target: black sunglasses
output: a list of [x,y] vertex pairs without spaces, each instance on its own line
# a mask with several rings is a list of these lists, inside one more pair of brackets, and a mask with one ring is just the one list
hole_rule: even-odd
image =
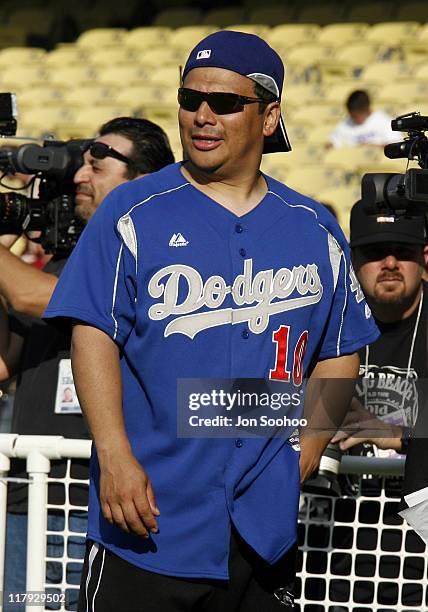
[[91,156],[96,159],[101,160],[107,157],[111,157],[123,162],[128,165],[132,164],[132,160],[117,151],[112,147],[104,143],[100,142],[94,142],[88,146],[86,150],[90,152]]
[[243,110],[244,105],[260,102],[264,102],[262,99],[249,97],[233,93],[223,92],[204,92],[181,87],[178,91],[178,104],[185,110],[193,112],[197,111],[203,102],[207,102],[211,110],[216,114],[221,115],[239,112]]

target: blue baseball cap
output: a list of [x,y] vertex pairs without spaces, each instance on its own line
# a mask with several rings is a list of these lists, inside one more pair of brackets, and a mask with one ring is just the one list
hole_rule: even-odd
[[[255,35],[234,31],[222,30],[209,35],[200,42],[196,46],[191,52],[184,68],[182,76],[183,82],[187,75],[192,69],[202,67],[211,67],[227,69],[247,77],[253,80],[275,96],[279,102],[281,98],[284,76],[284,65],[279,55],[262,39]],[[282,152],[291,151],[291,147],[281,115],[275,134],[265,138],[263,153]]]

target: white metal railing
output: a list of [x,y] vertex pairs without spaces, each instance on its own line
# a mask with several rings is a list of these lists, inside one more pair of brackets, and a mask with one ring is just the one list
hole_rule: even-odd
[[[390,476],[395,478],[403,472],[403,459],[392,459],[343,456],[340,471],[347,474],[381,475],[376,492],[363,490],[354,496],[334,498],[306,494],[302,496],[299,520],[300,567],[298,573],[298,600],[301,612],[352,612],[356,609],[377,612],[388,610],[403,612],[428,610],[426,603],[428,585],[427,558],[425,547],[413,531],[393,512],[392,524],[388,524],[388,507],[396,505],[399,500],[396,492],[391,494],[386,485]],[[48,506],[47,490],[50,482],[63,482],[67,489],[75,483],[88,483],[71,477],[70,462],[74,459],[89,459],[91,443],[87,440],[70,440],[55,436],[22,436],[15,434],[0,434],[0,592],[3,582],[8,472],[11,458],[25,458],[27,462],[28,482],[27,591],[43,592],[54,587],[62,592],[79,586],[67,583],[66,568],[68,562],[80,562],[67,556],[67,540],[69,536],[83,535],[73,533],[68,524],[68,513],[77,507],[71,505],[67,491],[62,509],[65,515],[64,531],[64,553],[61,559],[53,559],[46,556],[47,527],[47,509],[58,510],[59,506]],[[62,562],[64,568],[62,580],[58,585],[47,584],[45,578],[46,561]],[[50,462],[55,459],[69,459],[66,476],[60,480],[49,476]],[[371,557],[373,568],[372,576],[364,578],[358,575],[361,556]],[[382,564],[385,557],[399,569],[396,578],[386,578]],[[372,594],[368,593],[364,603],[356,589],[363,581],[370,582]],[[396,603],[387,604],[382,589],[389,584],[396,593]],[[406,564],[409,557],[413,559],[419,573],[409,577]],[[421,604],[409,604],[408,592],[421,592]],[[395,550],[383,550],[389,546],[387,540],[393,531],[395,539]],[[347,574],[343,575],[343,567],[338,569],[337,558],[346,558]],[[27,612],[36,612],[46,608],[32,604],[26,607]],[[376,507],[375,513],[367,518],[367,509],[371,505]],[[340,581],[341,593],[338,600],[335,590]],[[364,538],[369,532],[373,534],[368,545]],[[363,481],[370,484],[370,476]],[[345,514],[342,508],[348,504]],[[62,604],[60,610],[68,610]],[[346,532],[347,538],[340,536]]]
[[[26,587],[27,592],[44,592],[46,587],[45,578],[46,544],[47,539],[48,485],[51,459],[70,459],[74,458],[89,459],[90,455],[91,444],[90,440],[72,440],[57,436],[27,436],[15,434],[0,434],[0,471],[1,475],[0,494],[0,591],[3,591],[4,567],[4,558],[6,535],[7,493],[7,474],[10,468],[10,458],[26,459],[26,467],[29,481],[28,492],[27,562]],[[30,601],[26,606],[26,612],[35,612],[46,609],[43,605],[35,605]],[[2,605],[0,601],[0,610]]]

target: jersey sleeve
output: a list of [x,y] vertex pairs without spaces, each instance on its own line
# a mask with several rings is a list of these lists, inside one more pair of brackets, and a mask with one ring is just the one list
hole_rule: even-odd
[[379,335],[379,331],[375,323],[370,309],[352,266],[349,247],[344,239],[341,244],[329,233],[329,248],[332,271],[334,279],[334,293],[330,313],[324,333],[319,354],[320,359],[332,358],[354,353],[362,347],[375,341]]
[[134,256],[123,239],[118,227],[120,214],[116,212],[118,197],[116,189],[104,201],[85,228],[60,277],[48,306],[43,316],[48,319],[59,317],[78,319],[98,328],[106,333],[121,346],[124,344],[134,324],[136,295],[136,264]]

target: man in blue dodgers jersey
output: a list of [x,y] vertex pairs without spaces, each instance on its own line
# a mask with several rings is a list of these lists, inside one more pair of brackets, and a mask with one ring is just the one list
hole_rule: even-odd
[[[291,150],[279,110],[284,71],[281,59],[264,41],[253,35],[224,31],[206,37],[189,55],[179,93],[179,125],[187,160],[113,191],[88,225],[62,276],[45,316],[75,318],[73,337],[73,368],[80,401],[94,439],[91,480],[87,555],[81,589],[80,610],[169,611],[183,610],[256,612],[292,608],[288,584],[293,579],[299,490],[299,454],[286,438],[217,439],[177,437],[177,380],[189,378],[248,378],[289,380],[291,374],[315,377],[356,377],[359,363],[354,351],[377,338],[377,331],[359,288],[349,277],[350,260],[346,240],[332,216],[318,204],[259,172],[262,153]],[[302,437],[301,470],[303,479],[316,466],[328,440]]]

